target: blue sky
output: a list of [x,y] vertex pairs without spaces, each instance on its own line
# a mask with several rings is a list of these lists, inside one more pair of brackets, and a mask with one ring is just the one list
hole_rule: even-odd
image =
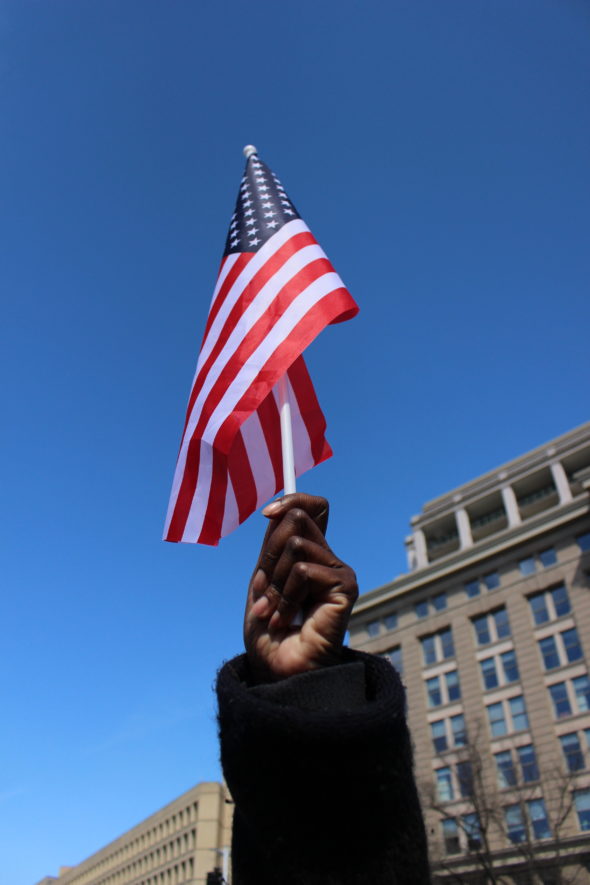
[[583,0],[382,0],[250,4],[207,0],[4,0],[0,9],[1,182],[2,412],[2,606],[0,846],[6,885],[30,885],[62,864],[75,864],[190,786],[219,776],[212,685],[219,662],[240,650],[243,596],[265,520],[257,514],[217,549],[164,544],[160,539],[190,380],[243,163],[241,147],[252,141],[280,179],[362,308],[355,321],[325,330],[306,357],[326,416],[335,457],[305,477],[300,487],[332,499],[332,547],[357,570],[364,591],[405,570],[403,540],[410,516],[427,500],[587,420],[590,154],[590,12]]

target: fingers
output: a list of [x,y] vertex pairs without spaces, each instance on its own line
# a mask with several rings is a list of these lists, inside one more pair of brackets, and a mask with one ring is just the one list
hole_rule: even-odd
[[287,511],[286,513],[274,527],[273,531],[268,533],[263,544],[257,568],[261,570],[271,579],[277,563],[290,539],[294,537],[311,540],[316,544],[329,550],[323,534],[313,519],[303,509],[295,508]]
[[298,561],[293,565],[276,609],[269,622],[269,629],[274,630],[288,627],[297,611],[304,607],[308,610],[318,603],[331,603],[333,608],[339,610],[336,619],[344,624],[344,633],[350,611],[359,594],[354,572],[349,567],[342,564],[336,567],[322,563],[310,561]]
[[279,519],[292,509],[299,508],[305,511],[313,520],[324,535],[325,535],[327,528],[329,513],[329,503],[325,498],[318,496],[314,496],[304,493],[295,493],[286,495],[279,499],[272,502],[263,509],[262,513],[269,518],[274,519]]

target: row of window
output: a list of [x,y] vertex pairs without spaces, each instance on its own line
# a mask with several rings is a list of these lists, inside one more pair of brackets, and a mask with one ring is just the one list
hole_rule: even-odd
[[[543,798],[535,798],[504,806],[503,813],[506,838],[514,844],[551,838],[551,828]],[[448,817],[441,822],[444,847],[448,855],[465,853],[478,850],[482,845],[481,829],[477,814],[471,813],[457,817]],[[574,791],[574,805],[578,820],[580,831],[590,831],[590,789]]]
[[[542,603],[545,592],[530,598],[535,624],[540,624],[569,612],[570,608],[565,587],[561,584],[558,595],[565,596],[565,601],[556,598],[555,603],[544,607]],[[522,559],[518,563],[521,574],[527,576],[534,573],[540,568],[547,568],[557,563],[557,555],[554,547],[550,547]],[[468,599],[480,595],[482,587],[492,591],[500,586],[500,577],[498,571],[493,571],[464,583],[464,590]],[[447,594],[442,592],[430,598],[416,603],[414,609],[417,618],[422,619],[435,614],[447,608]],[[391,613],[381,619],[370,622],[365,626],[370,637],[378,636],[383,626],[387,632],[396,629],[398,620],[397,613]],[[576,541],[582,552],[590,550],[590,532],[577,536]],[[533,605],[533,598],[538,601]]]
[[567,664],[576,662],[583,658],[583,654],[577,630],[578,629],[572,628],[561,632],[549,635],[538,642],[545,670],[551,670]]
[[[490,690],[505,685],[516,683],[519,679],[519,672],[515,651],[511,649],[479,661],[484,690]],[[428,678],[425,683],[428,706],[432,708],[455,702],[461,699],[461,691],[459,677],[457,670],[454,670]]]
[[[524,695],[517,695],[487,705],[486,710],[491,737],[498,738],[517,732],[529,730],[529,722]],[[553,707],[555,718],[560,719],[578,713],[588,712],[590,708],[590,677],[586,674],[570,680],[553,684],[548,689]],[[462,713],[430,722],[432,743],[435,753],[440,753],[452,748],[464,746],[466,742],[466,736],[464,716]],[[437,690],[433,689],[429,697],[438,700]]]
[[[162,839],[196,821],[198,804],[194,802],[130,841],[114,852],[91,866],[84,869],[72,880],[72,885],[83,885],[87,882],[95,879],[102,872],[119,866],[127,860],[133,858],[133,862],[127,865],[126,870],[132,869],[137,872],[143,872],[168,861],[195,847],[196,841],[196,830],[194,829],[138,858],[137,855],[144,852],[147,848],[158,843]],[[119,875],[119,871],[112,875]]]

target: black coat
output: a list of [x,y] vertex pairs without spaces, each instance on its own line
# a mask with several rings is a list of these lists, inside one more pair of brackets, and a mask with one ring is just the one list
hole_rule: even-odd
[[395,669],[381,658],[345,649],[345,663],[268,684],[256,685],[251,678],[246,657],[242,655],[223,665],[217,682],[222,766],[235,804],[232,852],[234,885],[426,885],[430,882],[425,831],[413,774],[412,753],[405,715],[405,693]]

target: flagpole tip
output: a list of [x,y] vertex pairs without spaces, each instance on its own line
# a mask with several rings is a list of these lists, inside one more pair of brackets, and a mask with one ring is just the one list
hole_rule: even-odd
[[248,159],[253,155],[258,153],[257,149],[254,145],[248,144],[250,145],[246,145],[243,149],[243,153],[247,160]]

